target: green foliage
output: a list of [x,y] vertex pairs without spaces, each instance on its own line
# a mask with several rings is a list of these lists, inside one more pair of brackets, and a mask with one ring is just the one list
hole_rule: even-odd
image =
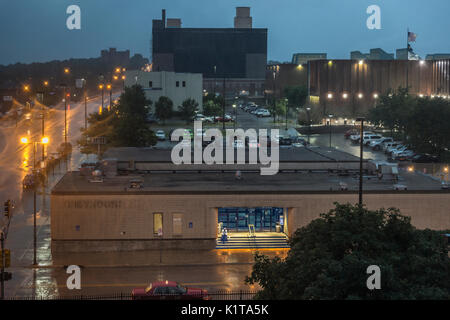
[[190,123],[195,115],[195,111],[199,110],[198,109],[198,103],[193,99],[190,98],[183,101],[182,105],[178,107],[180,113],[180,117],[188,123]]
[[151,131],[146,122],[148,111],[148,106],[151,105],[151,101],[147,100],[141,86],[136,85],[125,89],[125,92],[120,96],[118,104],[113,106],[110,110],[105,109],[101,113],[93,113],[88,117],[89,126],[87,130],[82,129],[82,137],[77,141],[83,153],[97,153],[97,146],[91,144],[90,139],[97,137],[105,137],[107,143],[103,148],[102,152],[109,147],[144,147],[156,144],[157,140],[152,130]]
[[216,116],[222,113],[222,106],[218,104],[212,100],[209,100],[205,102],[203,106],[203,114],[207,116]]
[[442,153],[446,148],[450,148],[450,111],[450,103],[444,99],[438,98],[419,98],[408,95],[407,89],[400,88],[395,92],[391,92],[386,95],[380,97],[380,101],[376,107],[370,110],[368,118],[373,124],[386,127],[393,133],[398,132],[407,143],[411,144],[416,152]]
[[287,106],[287,103],[285,99],[280,99],[276,101],[275,104],[269,105],[269,110],[275,121],[277,117],[285,115]]
[[173,113],[172,114],[173,103],[171,99],[167,97],[163,96],[161,96],[155,104],[155,111],[156,115],[159,119],[163,120],[163,123],[165,123],[165,120],[170,118],[171,117]]
[[[397,209],[392,208],[373,211],[348,204],[342,205],[335,202],[335,208],[311,222],[306,226],[297,230],[290,241],[291,249],[286,259],[275,258],[271,259],[259,254],[255,255],[255,263],[251,276],[246,278],[248,284],[258,283],[263,288],[256,296],[260,299],[435,299],[450,299],[450,261],[448,257],[446,240],[441,236],[440,232],[428,230],[417,230],[411,225],[409,217],[402,216]],[[369,276],[366,271],[369,265],[378,265],[381,270],[381,290],[369,290],[365,284]]]
[[308,94],[307,87],[305,86],[288,86],[284,88],[284,97],[288,99],[288,107],[291,108],[295,108],[302,107],[305,105]]

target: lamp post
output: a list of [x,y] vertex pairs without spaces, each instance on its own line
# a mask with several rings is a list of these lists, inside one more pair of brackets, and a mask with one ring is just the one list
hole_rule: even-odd
[[102,90],[102,103],[101,107],[102,105],[102,109],[103,111],[104,103],[104,85],[102,84],[100,84],[99,87],[100,90]]
[[365,118],[363,117],[358,117],[356,120],[361,122],[360,131],[360,161],[359,180],[359,207],[362,208],[363,203],[362,199],[363,187],[363,130]]
[[109,103],[108,112],[111,109],[112,105],[112,86],[111,84],[107,84],[107,86],[106,87],[109,92]]
[[237,108],[236,104],[233,104],[232,106],[234,110],[235,115],[234,124],[234,129],[236,129],[237,112]]
[[288,118],[288,100],[289,99],[285,98],[286,105],[285,120],[285,128],[286,132],[288,130],[287,126]]
[[332,121],[333,115],[331,114],[329,114],[329,146],[331,149],[332,145]]
[[[36,266],[37,264],[37,234],[36,211],[36,185],[33,185],[33,249],[33,265]],[[22,144],[32,144],[33,146],[33,172],[35,175],[36,171],[36,147],[38,143],[40,143],[44,145],[48,144],[50,138],[46,137],[42,137],[41,142],[37,141],[31,142],[25,137],[24,137],[20,139],[20,140]],[[36,183],[35,179],[33,183]]]
[[306,110],[307,110],[307,114],[308,128],[308,144],[310,144],[310,135],[311,127],[310,112],[311,108],[309,107],[307,107]]

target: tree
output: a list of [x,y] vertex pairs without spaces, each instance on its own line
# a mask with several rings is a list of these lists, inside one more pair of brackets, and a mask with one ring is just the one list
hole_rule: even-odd
[[180,114],[181,118],[187,122],[185,123],[190,123],[195,115],[195,111],[196,112],[198,108],[198,104],[194,99],[190,98],[183,101],[182,105],[178,107]]
[[114,147],[144,147],[154,145],[157,141],[153,131],[148,126],[146,122],[148,111],[148,107],[152,102],[146,98],[141,86],[136,85],[125,88],[125,92],[120,97],[118,103],[108,110],[102,110],[102,112],[91,114],[88,120],[89,126],[86,130],[82,129],[82,137],[77,141],[83,153],[97,153],[97,147],[91,144],[90,139],[98,137],[105,137],[107,143],[103,148]]
[[163,120],[164,125],[165,124],[165,120],[170,118],[172,115],[173,102],[170,98],[163,96],[161,96],[157,102],[155,104],[155,111],[156,115],[159,119]]
[[287,106],[286,100],[284,99],[279,99],[273,104],[269,106],[269,110],[272,116],[273,116],[274,122],[275,122],[279,115],[285,115]]
[[215,116],[219,115],[222,111],[222,106],[214,102],[214,100],[209,100],[205,102],[203,106],[203,114],[207,116]]
[[288,106],[290,109],[293,108],[303,107],[305,105],[308,94],[307,87],[305,86],[288,86],[284,88],[284,95],[288,100]]
[[[306,226],[296,230],[290,242],[291,249],[284,261],[278,257],[271,259],[259,254],[255,255],[255,262],[251,276],[246,278],[248,284],[259,283],[262,289],[255,298],[266,299],[450,299],[450,261],[448,257],[446,241],[438,231],[415,229],[410,222],[410,218],[400,215],[399,210],[392,208],[373,211],[348,204],[335,204],[335,208],[315,219]],[[366,285],[369,275],[366,268],[371,265],[378,265],[381,270],[381,290],[369,290]]]

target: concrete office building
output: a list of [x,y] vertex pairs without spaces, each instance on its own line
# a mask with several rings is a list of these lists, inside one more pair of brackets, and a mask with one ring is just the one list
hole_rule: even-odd
[[429,61],[411,60],[318,60],[309,62],[309,70],[310,96],[322,106],[325,116],[333,108],[339,111],[341,107],[350,106],[355,114],[362,114],[375,105],[380,95],[385,94],[390,90],[395,90],[400,87],[409,87],[409,92],[414,95],[431,97],[440,95],[446,97],[450,95],[450,80],[448,76],[450,69],[450,60]]
[[385,52],[383,49],[379,48],[374,48],[376,49],[370,49],[370,53],[362,53],[359,51],[352,51],[350,54],[350,59],[355,60],[394,60],[395,58],[394,54]]
[[165,9],[163,11],[161,20],[153,20],[152,35],[152,67],[154,71],[170,71],[180,73],[201,73],[203,77],[203,89],[209,92],[223,93],[225,86],[225,95],[230,98],[243,93],[252,96],[263,96],[264,91],[265,71],[267,56],[267,29],[252,27],[252,20],[249,7],[237,7],[234,22],[234,28],[182,28],[180,19],[175,23],[173,19],[166,20]]
[[[170,150],[156,150],[125,148],[112,150],[105,156],[115,156],[115,159],[104,160],[123,174],[117,176],[114,170],[104,170],[109,174],[100,178],[69,171],[53,189],[51,195],[52,220],[51,224],[52,250],[58,252],[79,251],[129,250],[159,248],[181,248],[216,249],[220,227],[226,227],[230,233],[247,234],[251,225],[257,233],[256,237],[269,233],[289,235],[330,209],[335,201],[343,203],[358,203],[358,158],[342,152],[325,148],[280,149],[280,172],[273,176],[262,176],[254,165],[187,165],[175,166],[170,161]],[[415,227],[442,230],[450,228],[450,192],[440,189],[440,183],[425,176],[405,171],[400,172],[398,180],[407,187],[407,191],[396,191],[392,179],[367,179],[373,174],[371,164],[367,161],[364,166],[367,173],[364,182],[364,203],[371,209],[394,207],[400,208],[403,214],[411,217]],[[241,178],[237,179],[235,173],[237,169],[242,170]]]
[[168,97],[172,100],[174,110],[177,110],[184,100],[191,98],[195,100],[199,105],[199,110],[202,110],[202,74],[188,73],[179,73],[163,71],[159,72],[147,72],[139,70],[131,70],[126,72],[125,86],[131,86],[135,84],[142,86],[147,98],[153,102],[152,109],[154,109],[155,103],[162,96]]
[[292,59],[292,64],[298,64],[296,65],[305,64],[309,61],[325,59],[327,59],[327,53],[294,53]]

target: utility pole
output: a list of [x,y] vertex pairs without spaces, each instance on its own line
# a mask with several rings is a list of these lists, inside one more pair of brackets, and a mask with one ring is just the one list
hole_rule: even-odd
[[64,86],[64,111],[65,109],[64,117],[64,121],[65,125],[64,130],[64,136],[65,146],[67,143],[67,101],[66,90],[66,86]]
[[360,209],[362,209],[363,203],[362,197],[363,189],[363,130],[365,117],[358,117],[356,120],[361,122],[360,131],[360,161],[359,180],[359,205]]
[[0,230],[0,234],[1,250],[1,263],[2,261],[1,268],[1,272],[0,277],[1,277],[0,281],[1,285],[1,300],[3,300],[5,296],[4,289],[4,282],[5,274],[4,270],[6,262],[5,256],[4,243],[4,234],[3,230]]
[[223,130],[225,134],[225,97],[226,93],[225,89],[226,91],[225,82],[225,76],[224,74],[223,83],[223,108],[222,116]]

